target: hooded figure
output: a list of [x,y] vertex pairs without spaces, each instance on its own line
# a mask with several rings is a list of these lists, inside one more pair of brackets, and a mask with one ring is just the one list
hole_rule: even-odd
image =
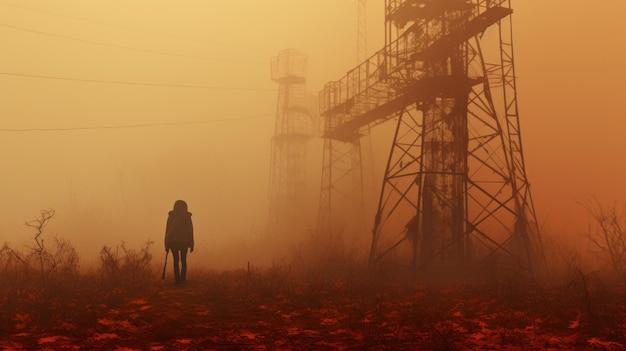
[[[193,227],[191,219],[192,214],[188,210],[186,202],[182,200],[177,200],[174,205],[173,210],[169,212],[166,229],[165,238],[165,244],[166,254],[171,249],[173,256],[173,264],[176,283],[181,283],[185,281],[187,265],[186,260],[188,249],[193,252],[194,248]],[[179,260],[182,264],[179,270]]]

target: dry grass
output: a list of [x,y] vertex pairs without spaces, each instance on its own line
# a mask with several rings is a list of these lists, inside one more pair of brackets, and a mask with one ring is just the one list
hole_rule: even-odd
[[333,350],[340,349],[402,350],[529,349],[619,349],[626,344],[624,325],[626,300],[623,283],[599,272],[586,272],[571,260],[562,260],[565,274],[541,283],[512,271],[483,281],[428,282],[412,272],[389,267],[366,267],[359,255],[341,245],[313,246],[306,244],[294,249],[294,255],[266,267],[257,267],[252,263],[244,269],[213,271],[190,268],[187,285],[179,288],[170,281],[161,282],[159,273],[153,270],[150,241],[135,251],[122,244],[114,248],[103,247],[99,266],[91,272],[79,274],[77,256],[69,243],[57,239],[55,246],[46,254],[45,279],[41,279],[39,254],[18,251],[5,244],[0,251],[0,346],[7,349],[57,349],[77,346],[110,349],[221,349],[288,349]]

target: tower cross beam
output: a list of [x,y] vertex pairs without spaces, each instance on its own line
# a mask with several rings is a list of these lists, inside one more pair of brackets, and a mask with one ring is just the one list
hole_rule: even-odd
[[[485,11],[475,15],[449,33],[444,33],[438,38],[425,44],[423,48],[412,47],[408,42],[414,40],[407,35],[398,38],[352,70],[344,77],[337,81],[329,82],[320,93],[320,114],[329,118],[340,113],[349,116],[338,123],[330,121],[323,137],[345,140],[346,136],[363,126],[380,119],[392,116],[394,111],[398,110],[397,106],[403,99],[404,95],[412,92],[425,94],[426,92],[438,95],[449,93],[453,94],[456,89],[464,86],[453,80],[464,77],[436,77],[436,82],[432,77],[422,76],[407,82],[406,79],[399,79],[409,86],[393,88],[389,83],[399,80],[397,76],[401,70],[414,65],[417,61],[422,62],[444,56],[460,44],[479,34],[505,17],[511,14],[512,10],[501,7],[491,7]],[[397,64],[390,64],[391,57],[402,58]],[[423,26],[425,23],[417,22],[412,26]]]

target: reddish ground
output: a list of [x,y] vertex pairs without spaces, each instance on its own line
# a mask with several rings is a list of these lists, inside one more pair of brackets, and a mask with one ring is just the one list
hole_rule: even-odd
[[5,289],[2,298],[2,328],[0,332],[0,350],[53,350],[76,349],[130,350],[572,350],[623,350],[626,343],[625,333],[624,292],[584,280],[584,285],[573,283],[546,288],[533,287],[514,280],[496,283],[426,286],[401,279],[360,273],[345,279],[306,278],[298,279],[282,271],[271,269],[264,273],[226,272],[192,276],[184,286],[176,286],[170,282],[154,281],[141,287],[102,289],[91,287],[90,283],[79,284],[74,295]]

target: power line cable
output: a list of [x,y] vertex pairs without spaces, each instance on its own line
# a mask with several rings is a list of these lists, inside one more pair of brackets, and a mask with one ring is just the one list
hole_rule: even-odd
[[124,81],[103,80],[75,78],[54,76],[37,75],[6,72],[0,72],[0,75],[29,78],[46,79],[53,80],[72,81],[93,83],[106,84],[129,85],[141,86],[162,87],[185,88],[200,89],[223,90],[233,90],[256,91],[275,91],[278,89],[272,88],[262,88],[240,87],[214,86],[195,85],[177,84],[153,83],[147,83]]
[[157,35],[159,34],[139,30],[126,27],[114,24],[107,23],[74,16],[67,15],[54,12],[26,6],[17,4],[0,1],[0,4],[28,10],[54,16],[75,20],[85,22],[92,23],[114,27],[131,31],[135,31],[150,34]]
[[274,115],[270,113],[265,114],[234,118],[230,118],[206,120],[189,121],[179,122],[150,123],[142,124],[119,125],[109,126],[74,127],[60,128],[25,128],[21,129],[7,128],[1,128],[0,132],[62,132],[75,131],[98,130],[130,129],[139,128],[159,127],[170,126],[192,125],[216,123],[219,122],[230,122],[263,118]]
[[[31,11],[43,13],[48,15],[71,19],[74,20],[89,23],[107,26],[133,32],[145,34],[172,39],[180,40],[180,38],[173,36],[163,34],[124,26],[116,24],[101,21],[63,14],[31,7],[0,1],[0,4],[29,10]],[[231,45],[212,43],[187,38],[183,40],[208,45],[217,45],[225,47],[229,47],[266,52],[268,50],[237,45]]]
[[108,47],[154,54],[171,56],[189,58],[206,60],[251,64],[266,65],[267,63],[256,62],[225,58],[219,58],[202,56],[181,54],[169,52],[148,49],[144,49],[127,46],[108,43],[88,40],[65,35],[46,32],[20,27],[2,23],[0,23],[0,26],[11,29],[16,30],[48,36],[66,39],[83,43]]

